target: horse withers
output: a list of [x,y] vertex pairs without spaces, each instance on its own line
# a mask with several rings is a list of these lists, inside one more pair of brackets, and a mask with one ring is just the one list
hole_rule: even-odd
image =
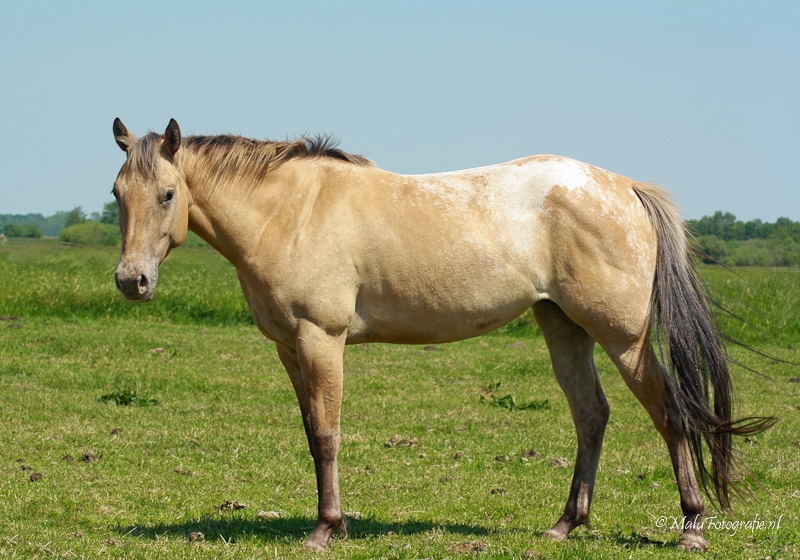
[[[173,119],[163,133],[133,137],[118,118],[112,125],[116,143],[128,154],[112,189],[120,208],[122,255],[115,275],[117,287],[128,300],[143,302],[153,298],[160,264],[191,228],[233,264],[257,328],[274,343],[297,395],[317,477],[319,519],[304,546],[325,551],[334,532],[348,533],[339,493],[337,455],[339,447],[344,345],[367,342],[434,344],[477,336],[498,328],[532,307],[546,341],[557,381],[567,397],[579,442],[572,483],[563,514],[545,534],[562,541],[575,527],[587,523],[609,408],[594,365],[593,348],[600,343],[650,416],[669,449],[686,523],[680,547],[706,550],[700,522],[705,511],[700,487],[724,509],[742,480],[732,456],[732,436],[757,433],[771,426],[773,418],[732,419],[732,390],[727,357],[690,258],[685,230],[677,209],[663,190],[571,159],[551,155],[527,157],[502,164],[456,172],[405,176],[382,170],[363,157],[342,152],[324,137],[281,142],[259,141],[236,136],[183,136]],[[664,338],[666,365],[660,364],[651,339],[654,324]]]

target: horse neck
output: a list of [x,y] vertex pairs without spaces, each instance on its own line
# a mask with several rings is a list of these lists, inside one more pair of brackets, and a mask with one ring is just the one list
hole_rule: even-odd
[[215,169],[210,166],[195,153],[188,152],[176,161],[176,165],[184,177],[190,193],[189,228],[206,241],[236,266],[247,258],[248,254],[256,248],[271,208],[276,208],[283,193],[283,166],[271,171],[259,184],[256,190],[250,181],[233,179],[215,185]]

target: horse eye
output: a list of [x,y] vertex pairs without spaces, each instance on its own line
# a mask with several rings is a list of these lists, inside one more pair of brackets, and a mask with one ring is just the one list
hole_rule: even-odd
[[169,189],[164,196],[163,203],[167,203],[171,201],[174,197],[174,192],[176,192],[172,189]]
[[114,189],[112,189],[111,193],[117,200],[119,197],[118,193],[115,187]]

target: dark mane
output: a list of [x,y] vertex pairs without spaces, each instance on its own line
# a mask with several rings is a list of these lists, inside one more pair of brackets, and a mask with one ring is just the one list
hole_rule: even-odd
[[261,182],[268,172],[293,159],[330,158],[361,166],[372,165],[371,161],[361,156],[347,153],[335,147],[338,142],[335,138],[328,136],[302,137],[293,141],[263,141],[232,135],[220,135],[218,136],[191,136],[184,139],[178,157],[183,158],[189,157],[195,160],[195,169],[204,173],[207,178],[207,184],[213,185],[212,189],[234,179],[244,180],[254,186]]
[[298,158],[331,158],[358,165],[371,165],[371,161],[362,156],[347,153],[337,148],[338,139],[327,135],[320,135],[312,137],[305,137],[292,141],[257,140],[235,135],[219,135],[217,136],[191,136],[184,139],[182,148],[194,151],[201,156],[214,158],[235,159],[246,166],[260,168],[265,164],[275,167],[288,160]]
[[[257,140],[234,135],[190,136],[184,138],[176,155],[176,163],[185,160],[192,160],[198,171],[204,173],[214,187],[234,179],[243,180],[253,185],[258,184],[268,172],[293,159],[329,158],[361,166],[371,166],[372,162],[363,156],[350,154],[337,148],[338,140],[332,136],[321,135],[285,141]],[[153,131],[136,140],[128,153],[128,159],[125,166],[132,172],[145,176],[155,176],[161,136]]]

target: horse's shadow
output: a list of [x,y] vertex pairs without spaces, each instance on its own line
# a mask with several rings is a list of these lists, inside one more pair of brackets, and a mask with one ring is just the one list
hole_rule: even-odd
[[[223,540],[230,543],[245,538],[258,538],[270,541],[283,541],[289,538],[304,540],[313,528],[317,519],[303,516],[283,517],[276,519],[254,519],[236,516],[208,515],[197,519],[175,524],[158,524],[121,527],[117,530],[124,535],[134,535],[146,538],[155,539],[166,536],[189,538],[191,533],[202,533],[205,541]],[[437,523],[425,521],[386,522],[376,518],[366,517],[359,519],[348,518],[348,539],[359,539],[390,534],[417,534],[435,530],[443,532],[468,536],[490,535],[490,530],[479,525]]]
[[612,533],[611,538],[618,545],[624,548],[629,549],[649,548],[656,549],[670,549],[675,548],[675,544],[668,542],[669,538],[665,536],[666,540],[652,540],[649,536],[640,534],[634,531],[629,534],[617,530]]

